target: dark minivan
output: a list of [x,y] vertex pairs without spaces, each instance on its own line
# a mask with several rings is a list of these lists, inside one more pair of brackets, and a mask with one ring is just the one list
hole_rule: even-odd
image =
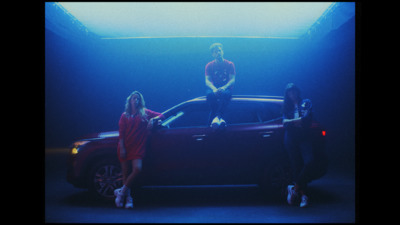
[[[147,143],[146,155],[143,161],[143,169],[135,184],[135,188],[148,186],[205,185],[239,185],[256,184],[265,190],[272,191],[284,191],[290,180],[290,168],[283,144],[284,131],[281,112],[284,97],[268,96],[244,96],[234,95],[228,107],[224,117],[227,125],[224,129],[214,129],[210,127],[210,109],[205,97],[196,98],[177,105],[163,112],[164,118],[160,125],[151,131]],[[68,165],[67,180],[76,187],[87,188],[98,196],[105,198],[113,198],[113,190],[122,186],[122,178],[120,166],[117,156],[118,131],[113,131],[89,135],[78,140],[72,144]],[[326,173],[327,167],[325,149],[325,132],[317,122],[312,122],[313,145],[320,163],[318,171],[313,179],[318,179]]]

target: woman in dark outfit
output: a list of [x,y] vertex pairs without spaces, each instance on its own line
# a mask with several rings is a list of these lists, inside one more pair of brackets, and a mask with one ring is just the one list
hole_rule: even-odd
[[290,163],[293,171],[293,184],[288,185],[287,191],[288,189],[287,203],[292,204],[300,199],[300,207],[304,207],[308,205],[308,198],[306,194],[306,188],[314,169],[313,166],[315,162],[315,158],[311,139],[310,130],[312,119],[312,105],[310,99],[302,99],[300,96],[300,89],[290,82],[286,87],[284,96],[283,111],[283,123],[285,130],[284,144],[289,156]]

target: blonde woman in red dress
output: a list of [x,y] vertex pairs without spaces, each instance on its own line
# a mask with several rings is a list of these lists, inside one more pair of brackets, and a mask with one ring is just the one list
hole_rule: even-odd
[[119,140],[117,152],[121,165],[123,180],[123,186],[120,188],[114,191],[116,207],[123,207],[125,201],[125,208],[133,208],[133,202],[130,191],[134,180],[141,171],[142,167],[142,160],[145,154],[145,145],[149,131],[153,125],[153,119],[157,119],[162,117],[162,114],[150,110],[145,107],[145,102],[142,94],[138,91],[134,91],[126,98],[125,110],[122,114],[119,121]]

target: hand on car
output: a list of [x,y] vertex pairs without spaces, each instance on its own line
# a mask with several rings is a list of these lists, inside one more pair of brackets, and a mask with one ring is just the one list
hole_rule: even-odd
[[153,123],[154,119],[157,119],[157,124],[158,126],[161,125],[161,120],[159,120],[159,117],[154,117],[156,118],[151,118],[148,123],[147,128],[147,129],[151,130],[153,127]]
[[302,123],[302,121],[299,117],[299,119],[293,120],[293,123],[295,127],[301,127]]
[[151,130],[153,127],[153,122],[154,118],[152,118],[148,121],[147,128],[147,129]]

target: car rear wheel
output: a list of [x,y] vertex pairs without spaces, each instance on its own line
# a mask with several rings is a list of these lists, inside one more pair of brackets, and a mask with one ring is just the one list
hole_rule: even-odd
[[88,178],[89,186],[89,191],[94,194],[98,197],[105,199],[114,199],[114,190],[122,186],[123,181],[122,177],[122,173],[120,165],[117,161],[109,160],[103,160],[94,164],[89,175],[89,180]]

